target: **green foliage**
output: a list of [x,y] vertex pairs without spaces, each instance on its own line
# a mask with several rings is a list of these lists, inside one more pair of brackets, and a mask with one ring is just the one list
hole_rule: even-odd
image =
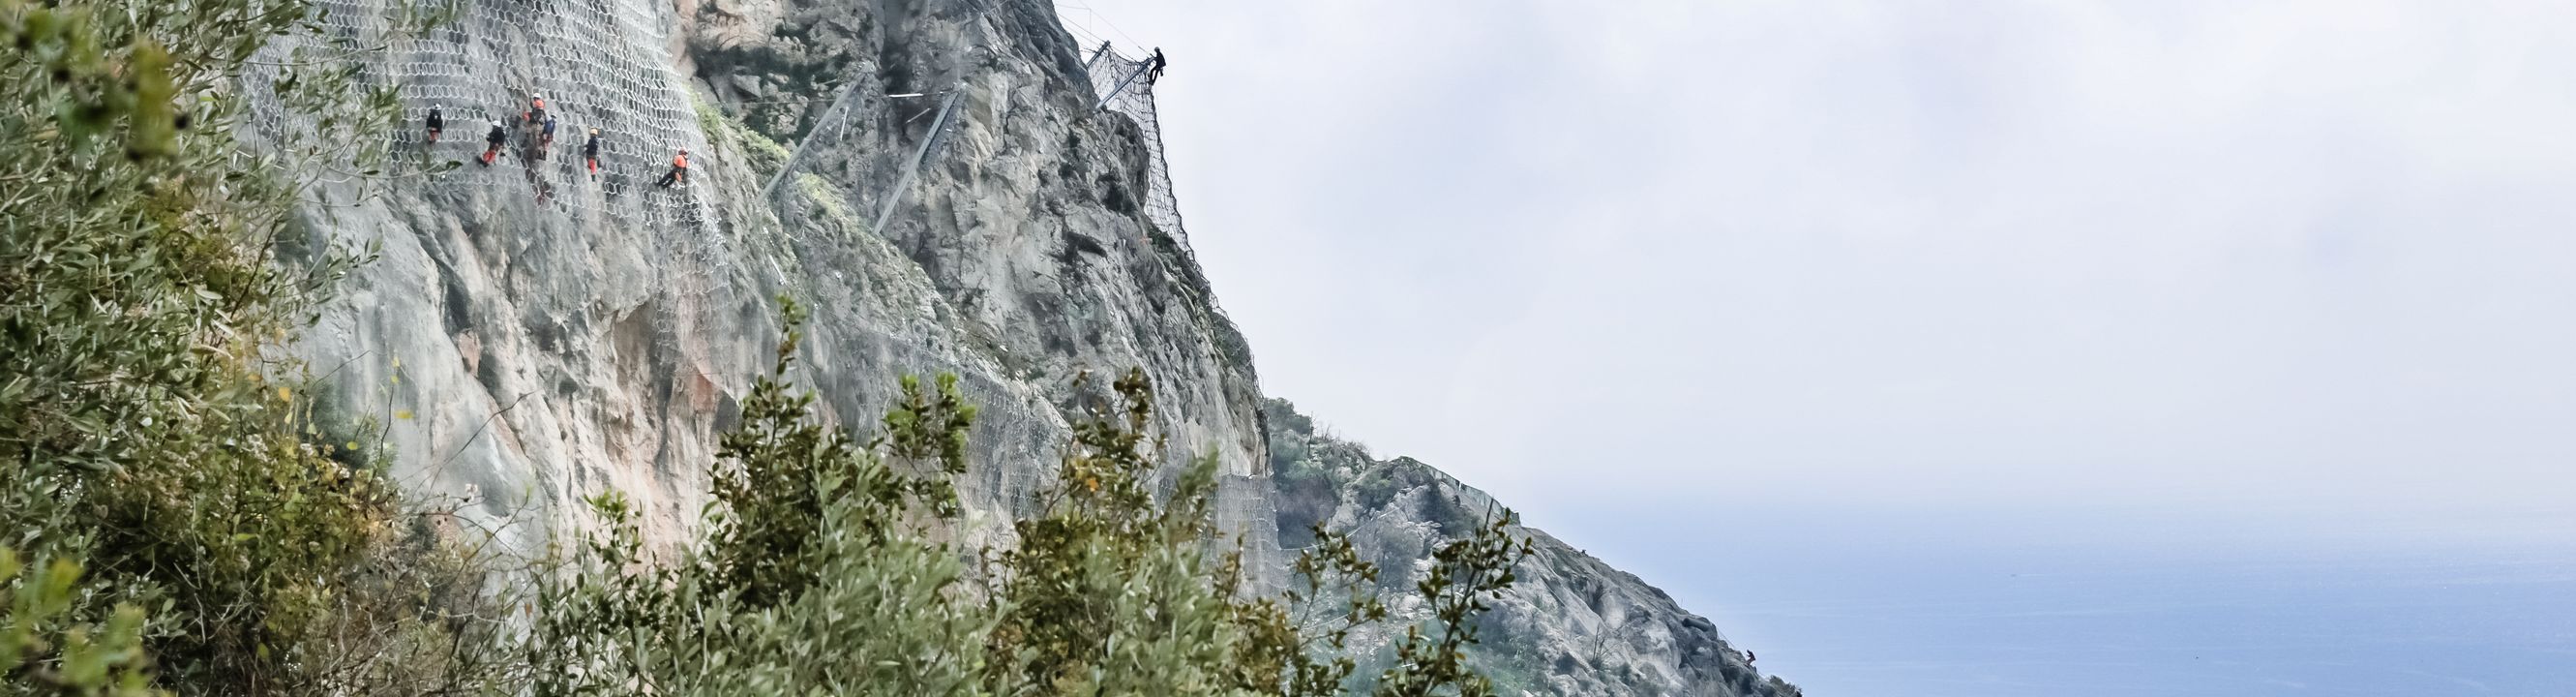
[[[829,505],[848,505],[850,528],[832,532],[862,536],[867,544],[880,544],[900,534],[901,516],[916,504],[938,519],[954,518],[959,501],[947,478],[964,473],[965,431],[975,414],[958,393],[953,375],[941,378],[938,397],[928,397],[915,379],[903,380],[903,402],[884,417],[885,436],[869,445],[884,457],[864,457],[846,432],[805,422],[815,396],[791,391],[782,381],[791,365],[805,316],[800,306],[785,302],[787,335],[777,348],[773,379],[759,382],[745,401],[742,427],[722,437],[712,489],[715,499],[706,514],[711,526],[710,559],[718,590],[733,592],[751,606],[766,607],[801,593],[816,580]],[[922,476],[897,468],[931,465],[934,476]]]
[[20,576],[26,570],[13,549],[0,546],[0,590],[6,590],[8,604],[0,606],[0,676],[9,680],[0,686],[0,695],[77,695],[131,697],[164,694],[149,687],[149,659],[142,647],[144,613],[132,605],[119,605],[103,627],[73,621],[82,570],[76,562],[57,558],[34,576]]
[[851,214],[844,203],[844,197],[836,187],[827,180],[809,173],[800,172],[795,174],[792,183],[802,198],[802,203],[821,212],[823,218],[843,230],[855,232],[861,224]]
[[1398,480],[1396,472],[1391,468],[1380,467],[1367,470],[1361,473],[1354,484],[1355,500],[1359,510],[1370,511],[1381,509],[1393,501],[1396,494],[1404,488],[1404,483]]
[[249,119],[239,75],[257,49],[278,36],[297,35],[310,7],[300,2],[93,0],[0,2],[0,149],[11,156],[0,183],[0,463],[0,542],[88,571],[65,603],[23,620],[105,626],[112,638],[133,634],[155,655],[162,680],[190,692],[271,693],[312,687],[377,664],[375,655],[342,654],[354,625],[392,626],[409,620],[355,623],[352,611],[390,603],[393,596],[352,585],[384,564],[395,498],[376,472],[341,455],[292,379],[299,367],[270,350],[309,322],[314,308],[360,255],[307,244],[292,220],[313,180],[288,177],[361,161],[354,134],[390,118],[389,92],[348,99],[352,61],[280,67],[279,97],[310,106],[312,147],[275,153],[236,142]]
[[1356,658],[1350,654],[1348,638],[1355,629],[1387,619],[1388,609],[1375,592],[1380,569],[1364,559],[1348,535],[1331,531],[1318,522],[1309,529],[1312,544],[1295,561],[1292,568],[1303,586],[1289,590],[1283,599],[1291,607],[1325,607],[1327,598],[1339,597],[1339,614],[1319,622],[1302,622],[1301,643],[1309,656],[1318,656],[1299,665],[1289,693],[1299,695],[1339,694],[1357,668]]
[[1316,435],[1315,426],[1312,418],[1299,412],[1294,404],[1288,400],[1276,398],[1264,398],[1260,405],[1261,415],[1268,427],[1277,431],[1311,437]]
[[1300,658],[1283,609],[1268,600],[1237,600],[1244,578],[1237,553],[1210,560],[1202,545],[1213,533],[1214,457],[1199,458],[1181,474],[1168,501],[1158,506],[1149,479],[1162,443],[1145,435],[1153,407],[1143,372],[1132,370],[1113,384],[1125,403],[1122,412],[1077,423],[1045,515],[1016,523],[1020,546],[1001,555],[1007,575],[999,589],[1010,605],[993,643],[996,664],[1014,667],[995,679],[1005,693],[1032,689],[1038,694],[1126,694],[1164,690],[1187,694],[1275,694],[1285,682],[1290,663]]
[[[939,379],[935,392],[908,378],[878,437],[863,443],[810,417],[814,396],[786,386],[805,314],[790,302],[776,364],[744,400],[743,425],[723,438],[707,537],[666,563],[650,559],[626,500],[613,494],[593,500],[606,529],[586,539],[565,568],[539,577],[535,621],[521,647],[533,695],[712,694],[1061,695],[1150,694],[1314,696],[1344,694],[1356,666],[1346,642],[1353,629],[1388,616],[1373,590],[1379,574],[1344,537],[1325,531],[1295,566],[1301,585],[1277,599],[1253,593],[1239,553],[1212,551],[1215,461],[1199,457],[1159,499],[1152,478],[1163,443],[1148,435],[1152,395],[1140,370],[1116,380],[1120,409],[1077,423],[1040,514],[1014,523],[1017,547],[964,550],[942,535],[958,524],[959,502],[948,481],[965,472],[972,416],[951,376]],[[1509,582],[1508,571],[1478,566],[1514,560],[1468,550],[1456,554],[1444,579],[1487,592]],[[1426,659],[1429,668],[1388,673],[1406,685],[1449,686],[1465,695],[1472,673],[1457,663]],[[1328,595],[1342,603],[1331,617],[1295,618],[1288,608],[1320,607]],[[1441,623],[1437,633],[1451,650],[1473,640],[1473,631]],[[1471,622],[1476,607],[1442,605],[1441,622]],[[988,562],[972,574],[961,561],[971,556]]]
[[772,176],[779,172],[793,155],[790,150],[762,133],[727,116],[719,106],[702,99],[692,99],[702,132],[709,136],[711,144],[722,148],[727,147],[743,156],[750,171],[762,177]]
[[[746,401],[744,427],[722,441],[706,538],[668,562],[648,554],[626,502],[612,494],[592,502],[607,523],[560,568],[536,574],[527,624],[514,626],[487,592],[497,571],[434,511],[404,513],[372,453],[350,453],[365,429],[321,408],[277,348],[310,322],[332,285],[365,256],[321,244],[297,212],[327,211],[329,194],[367,191],[385,153],[367,144],[395,118],[393,91],[357,88],[359,37],[317,37],[304,1],[0,0],[0,150],[13,158],[0,179],[0,543],[50,561],[33,576],[0,550],[0,582],[14,599],[0,619],[0,674],[6,694],[150,694],[154,683],[189,694],[751,694],[1026,695],[1121,693],[1316,695],[1340,692],[1355,669],[1344,642],[1350,628],[1386,614],[1360,580],[1376,575],[1343,541],[1301,564],[1307,595],[1342,593],[1349,610],[1318,631],[1294,620],[1280,599],[1253,597],[1239,554],[1210,554],[1214,461],[1201,458],[1159,502],[1149,479],[1161,447],[1146,436],[1151,399],[1138,372],[1118,382],[1127,411],[1079,427],[1045,514],[1014,527],[1024,544],[1003,553],[954,543],[971,409],[949,376],[929,388],[908,379],[879,436],[863,443],[810,419],[813,397],[784,386],[802,315],[793,308],[774,372]],[[250,94],[277,98],[286,113],[249,144]],[[442,23],[455,11],[397,5],[396,33]],[[785,150],[745,135],[755,165],[775,166]],[[278,61],[253,60],[257,50],[284,35],[300,46]],[[1228,327],[1228,356],[1250,360]],[[1452,670],[1416,682],[1464,679]]]
[[982,693],[982,649],[995,613],[967,592],[963,554],[950,544],[936,541],[926,526],[958,515],[957,499],[947,480],[965,469],[965,432],[973,416],[950,377],[939,380],[935,396],[906,379],[901,400],[883,419],[884,435],[862,444],[808,417],[813,397],[784,385],[804,315],[790,303],[788,338],[782,342],[773,374],[759,382],[744,403],[744,425],[725,437],[709,536],[676,564],[651,564],[622,496],[608,495],[593,502],[608,523],[608,534],[589,538],[570,569],[538,578],[538,619],[524,646],[537,695],[626,694],[643,689],[666,695],[858,694],[971,695]]
[[1535,551],[1529,538],[1514,539],[1509,529],[1517,523],[1517,515],[1506,509],[1470,537],[1455,540],[1435,552],[1431,571],[1416,587],[1433,610],[1429,628],[1412,627],[1397,648],[1396,665],[1381,676],[1376,692],[1379,697],[1428,697],[1450,693],[1462,697],[1485,697],[1495,694],[1490,680],[1468,668],[1465,648],[1477,641],[1478,625],[1472,620],[1488,609],[1487,600],[1498,597],[1515,582],[1514,567]]

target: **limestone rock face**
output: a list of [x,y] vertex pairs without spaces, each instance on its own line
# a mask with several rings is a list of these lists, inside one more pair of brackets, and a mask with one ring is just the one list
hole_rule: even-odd
[[[1800,690],[1782,680],[1761,676],[1709,621],[1682,609],[1664,592],[1535,528],[1516,529],[1534,541],[1535,554],[1515,569],[1517,580],[1480,625],[1481,643],[1470,655],[1505,694],[1604,695],[1683,695],[1721,697],[1796,697]],[[1412,458],[1374,459],[1362,446],[1315,432],[1312,420],[1281,399],[1265,400],[1283,547],[1309,545],[1314,524],[1351,536],[1356,547],[1382,569],[1381,590],[1388,598],[1402,596],[1428,573],[1431,554],[1448,541],[1474,532],[1503,507],[1488,495]],[[1353,641],[1382,659],[1406,623],[1429,615],[1418,603],[1391,602],[1388,609],[1401,621],[1360,634]]]
[[[458,22],[417,36],[390,32],[384,0],[325,0],[333,35],[388,50],[351,57],[362,86],[394,88],[405,109],[385,178],[326,185],[304,213],[313,242],[378,250],[299,348],[341,411],[382,421],[394,472],[409,493],[458,507],[462,518],[520,553],[538,553],[555,532],[587,523],[583,498],[615,490],[638,504],[648,537],[668,546],[691,538],[707,500],[706,470],[749,385],[773,364],[781,331],[776,297],[793,296],[814,312],[792,379],[821,393],[826,416],[868,431],[906,374],[954,373],[980,409],[966,481],[970,537],[998,540],[1054,472],[1069,420],[1106,405],[1112,375],[1135,366],[1151,377],[1170,471],[1202,455],[1220,461],[1219,525],[1245,541],[1248,566],[1273,585],[1286,575],[1282,549],[1315,520],[1360,532],[1388,569],[1413,570],[1484,496],[1413,462],[1382,463],[1306,430],[1267,428],[1251,357],[1193,259],[1161,172],[1151,120],[1099,108],[1099,86],[1047,3],[1016,0],[464,0]],[[1507,642],[1486,658],[1527,691],[1566,694],[1773,695],[1707,625],[1649,587],[1540,535],[1545,551],[1494,623]],[[297,120],[255,75],[243,85],[264,117],[252,138],[291,143]],[[520,119],[539,95],[560,124],[551,146]],[[502,121],[505,142],[493,164],[481,164],[484,130]],[[434,107],[445,113],[445,137],[429,144],[417,124]],[[655,185],[685,147],[688,176],[668,188]],[[602,140],[596,174],[580,154],[591,128]],[[1297,464],[1304,478],[1272,479],[1278,463]]]
[[[795,379],[822,392],[831,415],[865,429],[906,374],[955,373],[984,412],[973,438],[981,452],[963,488],[974,508],[999,521],[1051,475],[1068,420],[1103,404],[1114,373],[1139,366],[1152,378],[1172,468],[1198,455],[1221,461],[1221,523],[1252,541],[1252,559],[1277,567],[1254,372],[1239,336],[1213,304],[1191,256],[1137,211],[1147,160],[1132,120],[1090,109],[1089,82],[1043,4],[953,2],[830,5],[724,0],[676,7],[639,1],[528,4],[480,1],[455,26],[392,41],[392,50],[360,66],[366,83],[397,87],[411,120],[441,106],[449,132],[433,146],[408,125],[393,144],[396,175],[378,188],[327,190],[308,216],[318,237],[381,250],[302,348],[350,410],[387,417],[398,472],[414,492],[462,499],[473,518],[529,550],[552,528],[579,520],[579,498],[615,489],[638,501],[656,540],[684,540],[706,500],[705,467],[741,393],[771,362],[780,333],[775,296],[793,296],[815,311]],[[829,132],[807,133],[814,120],[781,117],[749,129],[742,117],[793,99],[818,105],[851,94]],[[551,149],[518,125],[521,110],[541,94],[560,124]],[[505,120],[508,143],[494,165],[478,162],[489,118]],[[653,185],[681,147],[692,153],[688,180],[667,189]],[[601,128],[603,173],[593,178],[579,156],[583,134]],[[956,93],[938,150],[918,160],[938,106]],[[769,134],[806,146],[783,178],[790,155]],[[378,9],[353,3],[334,16],[364,16]],[[926,162],[902,190],[903,170]]]

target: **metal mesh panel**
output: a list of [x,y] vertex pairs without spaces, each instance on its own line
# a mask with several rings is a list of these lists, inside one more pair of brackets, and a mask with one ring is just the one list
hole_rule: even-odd
[[[615,226],[701,224],[706,217],[703,205],[684,187],[652,188],[676,150],[694,139],[693,110],[686,86],[664,58],[644,50],[668,44],[657,7],[648,0],[461,0],[459,17],[446,25],[416,34],[394,31],[391,17],[399,0],[319,0],[316,15],[325,36],[370,49],[346,54],[314,37],[282,38],[262,50],[256,60],[269,65],[323,59],[353,63],[359,89],[394,88],[400,99],[400,122],[381,136],[392,161],[387,173],[397,187],[442,194],[477,187],[530,196],[547,186],[552,204]],[[274,83],[284,72],[274,65],[253,69],[244,79],[260,137],[285,145],[311,134],[311,116],[294,113],[278,99]],[[559,124],[553,146],[532,160],[534,131],[518,128],[530,95],[542,95]],[[504,156],[489,167],[474,164],[493,118],[510,125]],[[591,179],[579,153],[588,128],[601,129],[600,177]],[[427,143],[424,121],[432,105],[441,107],[447,128],[436,144]],[[435,174],[430,168],[447,161],[465,162],[461,169]]]
[[1170,177],[1153,94],[1154,81],[1146,74],[1151,58],[1132,59],[1111,50],[1093,61],[1090,76],[1103,108],[1126,115],[1138,124],[1149,155],[1147,176],[1149,189],[1143,199],[1143,207],[1149,221],[1169,236],[1184,250],[1190,249]]

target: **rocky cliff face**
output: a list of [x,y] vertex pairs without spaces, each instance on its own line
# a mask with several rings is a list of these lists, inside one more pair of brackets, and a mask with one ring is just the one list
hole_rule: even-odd
[[[1710,622],[1681,608],[1664,592],[1534,528],[1519,529],[1535,541],[1535,554],[1516,569],[1518,580],[1481,624],[1482,642],[1473,657],[1506,694],[1607,695],[1674,695],[1796,697],[1798,688],[1755,672],[1744,652],[1730,645]],[[1354,544],[1384,570],[1381,591],[1396,598],[1428,574],[1430,554],[1448,540],[1474,532],[1503,506],[1488,495],[1412,458],[1375,459],[1360,445],[1317,433],[1311,420],[1286,401],[1265,401],[1283,547],[1309,545],[1314,525],[1352,536]],[[1400,638],[1400,621],[1360,636],[1355,642],[1377,652]],[[1401,620],[1419,620],[1429,613],[1420,604],[1390,604],[1390,613]]]
[[[792,295],[815,312],[794,379],[821,392],[830,415],[857,424],[880,412],[903,374],[955,373],[982,410],[965,494],[988,536],[1051,476],[1068,421],[1107,397],[1106,372],[1137,365],[1152,378],[1175,469],[1190,455],[1221,461],[1220,524],[1246,539],[1251,563],[1277,579],[1305,524],[1320,520],[1361,532],[1390,568],[1409,569],[1480,494],[1414,464],[1380,462],[1299,428],[1266,429],[1251,357],[1201,276],[1160,175],[1149,110],[1097,109],[1095,75],[1045,3],[1026,0],[677,0],[463,0],[460,20],[422,35],[391,32],[386,0],[327,0],[326,24],[354,44],[388,47],[353,59],[362,85],[395,89],[405,111],[385,181],[326,186],[306,216],[316,240],[380,249],[301,348],[344,410],[385,421],[396,474],[413,493],[458,501],[465,517],[521,551],[536,551],[551,531],[580,521],[580,498],[614,489],[638,502],[651,537],[685,540],[706,500],[705,466],[750,382],[767,369],[780,330],[774,297]],[[1532,691],[1572,694],[1768,694],[1708,626],[1650,588],[1542,536],[1546,549],[1496,627],[1512,642],[1489,658]],[[560,123],[550,148],[518,118],[537,95]],[[298,115],[271,104],[259,134],[289,143]],[[490,119],[505,121],[506,142],[495,164],[477,163]],[[668,189],[653,185],[678,149],[692,153],[687,180]],[[430,144],[416,124],[435,106],[447,117],[445,138]],[[601,131],[600,172],[594,176],[578,154],[589,129]],[[244,85],[257,102],[274,76],[252,75]],[[1274,483],[1271,468],[1285,462],[1306,473]]]
[[[823,7],[771,2],[675,7],[633,0],[567,3],[467,2],[463,20],[425,36],[400,37],[362,66],[365,82],[399,89],[411,124],[437,106],[451,125],[434,146],[409,127],[396,137],[397,173],[381,191],[331,190],[311,213],[317,234],[382,250],[304,349],[352,409],[390,419],[399,472],[414,491],[461,497],[480,521],[527,547],[578,509],[578,498],[614,488],[642,503],[651,535],[680,540],[702,505],[714,438],[779,337],[774,296],[793,295],[816,312],[797,379],[822,391],[832,413],[856,424],[881,411],[901,374],[956,373],[985,411],[974,438],[982,452],[964,490],[979,511],[1009,513],[1049,474],[1068,419],[1107,395],[1106,379],[1084,380],[1083,370],[1141,366],[1152,377],[1175,456],[1212,454],[1223,463],[1222,523],[1255,541],[1254,558],[1276,562],[1253,367],[1182,245],[1139,215],[1147,159],[1133,121],[1097,112],[1071,46],[1043,4],[891,3]],[[778,104],[819,105],[849,93],[833,130],[805,140],[795,171],[781,175],[789,153],[767,135],[797,141],[814,122]],[[561,126],[551,150],[516,125],[529,98],[543,95]],[[476,161],[488,117],[508,121],[506,155],[489,167]],[[934,122],[926,112],[956,94],[937,157],[915,160]],[[333,21],[363,35],[381,6],[335,4]],[[601,128],[603,174],[592,178],[577,155],[583,132]],[[693,154],[689,180],[670,189],[652,186],[680,147]],[[927,162],[901,190],[905,167]]]

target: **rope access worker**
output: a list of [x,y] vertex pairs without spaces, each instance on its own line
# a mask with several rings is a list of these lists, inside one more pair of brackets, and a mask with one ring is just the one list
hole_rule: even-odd
[[507,132],[504,125],[500,119],[496,118],[492,120],[490,128],[486,138],[487,142],[487,150],[479,159],[480,163],[486,166],[492,164],[499,155],[503,145],[507,138]]
[[433,144],[437,142],[443,130],[444,120],[440,107],[433,105],[429,110],[425,120],[428,142]]
[[1168,62],[1161,48],[1157,47],[1150,60],[1151,65],[1147,77],[1149,82],[1157,82],[1164,72]]
[[541,95],[532,96],[531,108],[523,114],[523,123],[533,123],[544,121],[547,115],[545,101]]
[[598,156],[601,143],[599,128],[589,128],[587,138],[582,150],[583,156],[587,166],[590,177],[596,179],[599,169]]
[[674,159],[671,169],[657,182],[657,187],[666,188],[676,182],[684,183],[688,167],[688,151],[682,147]]
[[549,115],[543,118],[539,149],[550,149],[556,131],[557,123],[555,118]]

